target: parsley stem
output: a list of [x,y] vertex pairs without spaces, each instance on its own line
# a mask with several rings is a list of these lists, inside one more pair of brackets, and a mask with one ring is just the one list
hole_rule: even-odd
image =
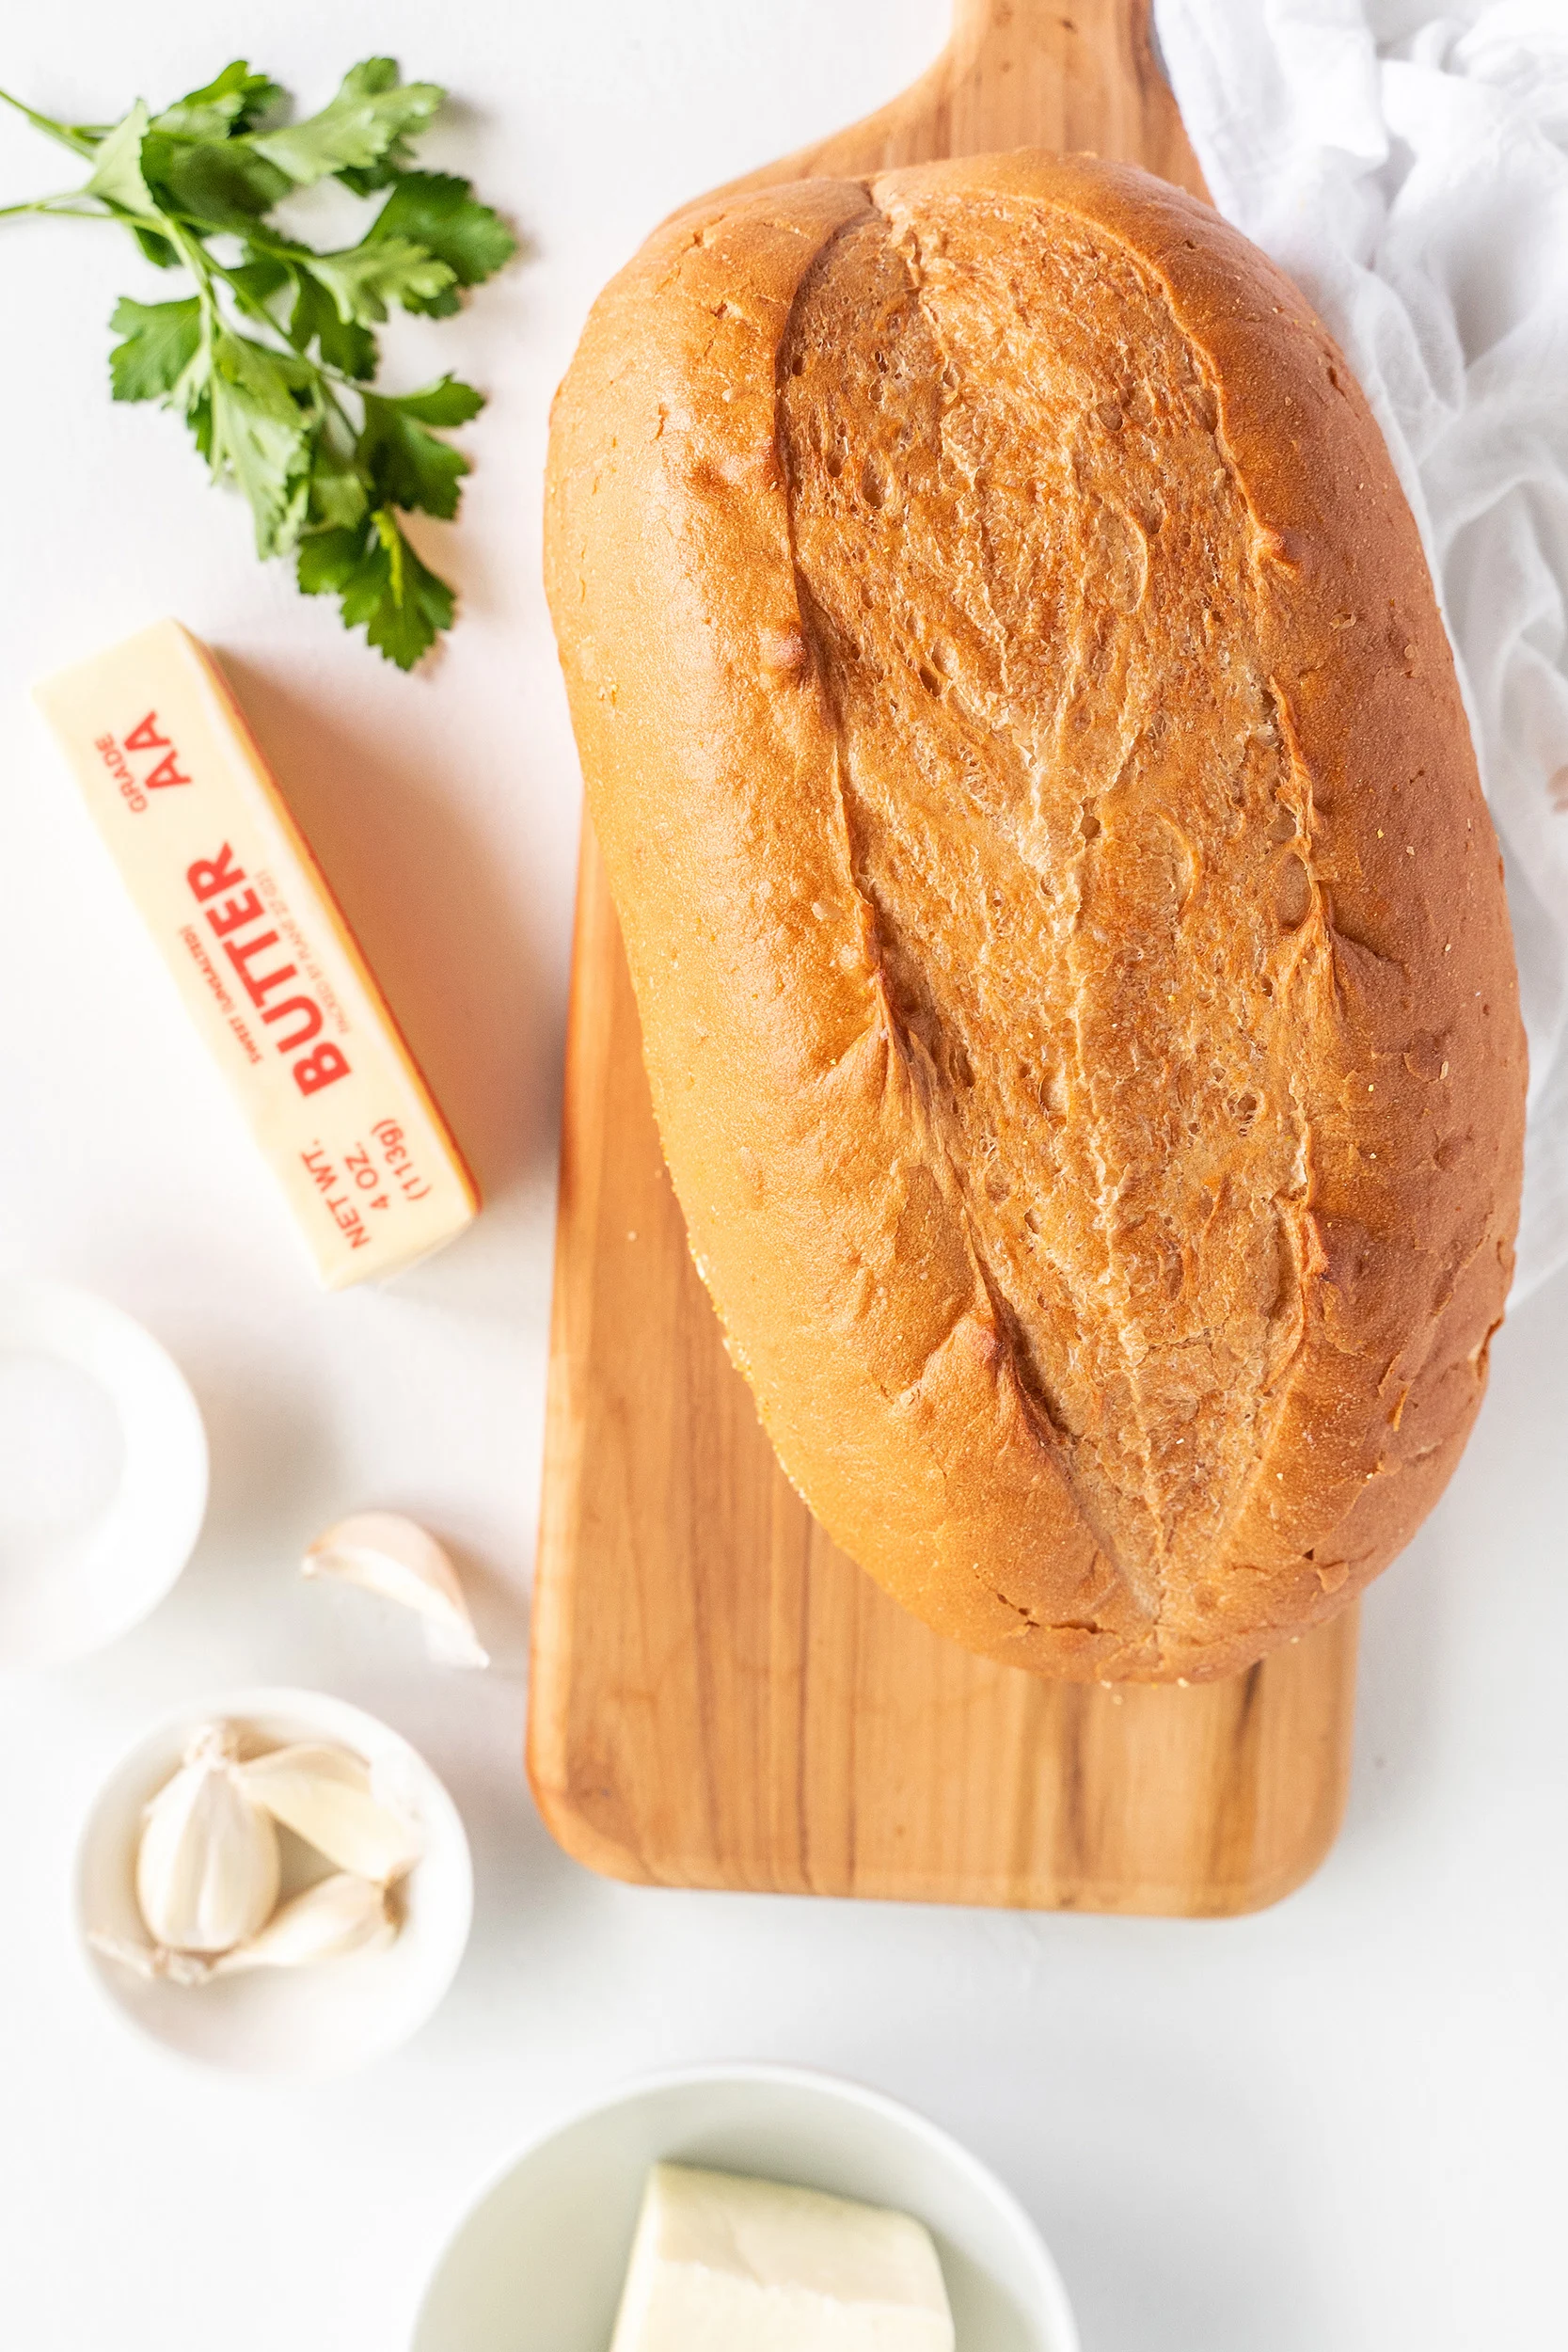
[[[160,226],[197,281],[201,346],[205,371],[210,379],[214,362],[214,329],[221,330],[223,323],[212,274],[214,263],[199,237],[174,217],[166,215]],[[217,469],[215,444],[208,462],[215,475]]]
[[56,218],[75,218],[102,222],[116,217],[106,212],[79,210],[71,206],[67,199],[79,191],[67,191],[55,197],[0,207],[0,219],[27,213]]
[[278,333],[277,324],[261,300],[250,293],[240,278],[237,271],[227,266],[214,256],[207,254],[205,258],[211,274],[227,284],[237,307],[254,320]]
[[[212,255],[205,256],[212,274],[225,281],[237,306],[255,321],[268,328],[289,351],[294,349],[264,303],[252,295],[233,271]],[[356,395],[363,393],[364,386],[318,358],[304,359],[310,372],[325,383]],[[247,241],[254,248],[271,250],[279,256],[295,255],[308,262],[310,249],[279,243],[262,246],[262,240],[247,232]],[[329,390],[328,398],[352,433],[355,427],[341,404]]]
[[80,155],[90,156],[95,152],[102,135],[93,135],[83,129],[71,126],[41,114],[8,91],[0,87],[0,101],[15,109],[39,130]]

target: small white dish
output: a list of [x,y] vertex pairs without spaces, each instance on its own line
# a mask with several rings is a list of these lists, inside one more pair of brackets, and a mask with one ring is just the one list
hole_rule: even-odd
[[173,1586],[195,1546],[207,1506],[208,1454],[201,1417],[188,1385],[166,1351],[131,1316],[90,1294],[53,1283],[0,1280],[0,1668],[61,1663],[110,1644],[150,1612]]
[[[203,1698],[166,1715],[123,1758],[100,1794],[82,1832],[76,1867],[76,1924],[87,1965],[113,2004],[140,2029],[188,2059],[259,2076],[311,2078],[345,2072],[386,2056],[411,2037],[444,1998],[466,1948],[472,1914],[472,1869],[467,1841],[457,1809],[436,1773],[400,1735],[364,1711],[327,1694],[294,1689],[243,1689]],[[424,1851],[399,1891],[404,1915],[400,1933],[388,1948],[305,1967],[246,1971],[196,1987],[144,1980],[87,1943],[90,1930],[137,1943],[149,1940],[135,1899],[134,1872],[145,1805],[178,1768],[192,1730],[216,1720],[242,1724],[264,1747],[319,1740],[349,1748],[370,1764],[423,1830]],[[286,1860],[284,1894],[295,1892]]]
[[409,2352],[608,2352],[646,2172],[657,2160],[670,2159],[794,2183],[911,2213],[931,2229],[944,2273],[961,2352],[1078,2352],[1078,2336],[1060,2276],[1031,2221],[997,2178],[945,2132],[891,2098],[844,2080],[791,2067],[757,2064],[693,2069],[647,2079],[580,2114],[512,2159],[481,2192],[443,2252],[415,2323]]

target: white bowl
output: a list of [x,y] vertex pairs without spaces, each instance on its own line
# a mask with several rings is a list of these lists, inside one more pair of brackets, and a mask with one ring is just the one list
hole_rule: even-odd
[[[251,2074],[312,2078],[347,2071],[385,2056],[411,2037],[437,2007],[452,1980],[467,1941],[472,1911],[472,1869],[467,1837],[455,1806],[436,1774],[401,1736],[365,1712],[326,1694],[291,1688],[229,1691],[182,1707],[155,1724],[119,1765],[97,1800],[82,1833],[76,1862],[76,1921],[87,1964],[113,2004],[140,2029],[187,2058]],[[247,1971],[194,1987],[143,1979],[87,1944],[89,1930],[137,1943],[149,1940],[135,1899],[134,1871],[145,1804],[179,1766],[189,1735],[198,1725],[221,1719],[246,1726],[264,1746],[320,1740],[352,1749],[382,1774],[424,1832],[424,1851],[401,1889],[404,1912],[398,1938],[388,1948],[308,1967]]]
[[1078,2352],[1078,2338],[1060,2277],[1034,2227],[1013,2197],[982,2164],[937,2126],[886,2096],[840,2079],[792,2068],[757,2064],[697,2069],[651,2078],[578,2116],[511,2161],[483,2189],[445,2249],[416,2321],[409,2352],[608,2352],[646,2172],[666,2158],[802,2185],[912,2214],[931,2230],[947,2283],[960,2352]]
[[132,1317],[90,1294],[50,1283],[0,1281],[0,1667],[59,1663],[107,1645],[146,1615],[169,1591],[193,1550],[207,1506],[208,1455],[200,1413],[182,1375],[161,1346]]

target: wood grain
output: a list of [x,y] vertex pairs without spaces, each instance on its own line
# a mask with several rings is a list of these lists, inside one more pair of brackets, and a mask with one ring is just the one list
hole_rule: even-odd
[[1202,197],[1208,193],[1153,47],[1149,0],[956,0],[953,36],[942,56],[911,88],[868,118],[732,184],[756,187],[802,177],[859,173],[913,163],[1030,145],[1135,162]]
[[[562,1845],[594,1868],[649,1883],[1104,1911],[1229,1915],[1275,1901],[1314,1869],[1338,1832],[1349,1769],[1356,1636],[1354,1610],[1230,1682],[1186,1690],[1057,1685],[961,1652],[901,1611],[831,1544],[782,1475],[695,1272],[657,1143],[620,933],[592,835],[585,826],[573,960],[541,1538],[535,1594],[528,1768],[542,1812]],[[960,0],[950,47],[912,89],[867,120],[736,184],[869,168],[1028,143],[1084,149],[1139,162],[1202,195],[1201,178],[1151,49],[1145,0]]]

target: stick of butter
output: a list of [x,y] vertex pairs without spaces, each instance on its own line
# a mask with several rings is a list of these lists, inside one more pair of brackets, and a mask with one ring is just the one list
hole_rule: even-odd
[[168,619],[35,689],[36,700],[71,762],[90,811],[197,1025],[233,1091],[298,1223],[324,1282],[334,1289],[406,1265],[451,1240],[478,1212],[478,1190],[384,998],[214,660],[180,624]]
[[925,2227],[902,2214],[772,2182],[660,2163],[648,2177],[611,2352],[954,2352],[954,2328],[937,2253]]

